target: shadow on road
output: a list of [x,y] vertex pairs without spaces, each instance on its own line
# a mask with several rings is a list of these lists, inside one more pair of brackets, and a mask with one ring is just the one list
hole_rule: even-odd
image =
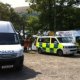
[[48,53],[44,53],[40,55],[42,55],[53,56],[61,57],[70,58],[80,58],[80,53],[72,55],[67,55],[67,54],[62,56],[56,55],[58,54]]
[[80,58],[80,54],[76,54],[73,56],[68,56],[70,55],[66,56],[64,57],[76,58]]
[[24,80],[31,79],[35,77],[39,74],[42,74],[39,72],[37,72],[32,69],[28,68],[29,67],[24,66],[23,70],[18,72],[16,70],[16,72],[12,70],[11,71],[9,70],[3,71],[3,69],[0,73],[0,80]]

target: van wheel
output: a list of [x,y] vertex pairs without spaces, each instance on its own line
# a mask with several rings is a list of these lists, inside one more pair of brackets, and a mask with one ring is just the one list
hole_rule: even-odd
[[22,71],[23,67],[23,61],[24,57],[22,57],[22,59],[18,61],[17,62],[14,66],[14,69],[17,71]]
[[58,50],[57,53],[59,56],[63,56],[63,51],[62,50]]
[[22,71],[23,67],[23,64],[20,65],[16,67],[16,71]]
[[39,53],[40,53],[41,55],[42,51],[39,47],[38,52]]

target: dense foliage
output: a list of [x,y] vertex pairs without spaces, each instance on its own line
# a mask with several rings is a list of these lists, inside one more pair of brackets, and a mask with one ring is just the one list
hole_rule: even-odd
[[16,13],[12,7],[8,4],[4,4],[0,2],[0,20],[9,21],[11,21],[14,25],[17,30],[18,30],[22,27],[26,25],[26,22],[24,18],[23,20],[23,16],[22,18],[18,13]]
[[46,29],[49,30],[53,31],[56,30],[54,31],[59,30],[67,30],[80,29],[80,8],[79,7],[75,7],[80,4],[79,0],[27,0],[25,1],[30,1],[31,2],[31,6],[30,6],[33,10],[38,12],[39,14],[39,24],[41,27],[39,28],[46,30]]
[[8,4],[4,4],[0,2],[0,20],[5,20],[10,21],[14,24],[15,28],[19,30],[20,29],[24,29],[22,30],[26,29],[27,31],[27,28],[30,32],[35,33],[37,33],[39,29],[40,30],[45,30],[43,31],[48,30],[54,31],[61,30],[67,30],[80,29],[80,8],[75,6],[78,5],[79,5],[80,2],[77,0],[25,0],[27,1],[31,1],[30,8],[27,10],[26,11],[25,15],[22,14],[20,15],[14,11],[14,9]]

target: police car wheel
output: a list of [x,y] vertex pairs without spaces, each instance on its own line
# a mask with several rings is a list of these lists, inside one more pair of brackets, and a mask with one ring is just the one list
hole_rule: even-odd
[[42,51],[39,47],[38,52],[39,53],[40,53],[41,55]]
[[59,56],[63,56],[63,51],[62,50],[58,50],[57,53]]

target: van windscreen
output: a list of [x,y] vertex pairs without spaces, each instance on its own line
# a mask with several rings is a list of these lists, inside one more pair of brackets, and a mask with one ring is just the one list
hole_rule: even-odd
[[15,44],[19,44],[19,40],[18,39],[17,34],[13,33],[0,33],[0,45],[8,45]]
[[70,37],[58,37],[57,40],[58,38],[59,42],[64,43],[68,43],[72,42],[72,38]]
[[80,46],[80,36],[78,36],[76,37],[76,41]]

